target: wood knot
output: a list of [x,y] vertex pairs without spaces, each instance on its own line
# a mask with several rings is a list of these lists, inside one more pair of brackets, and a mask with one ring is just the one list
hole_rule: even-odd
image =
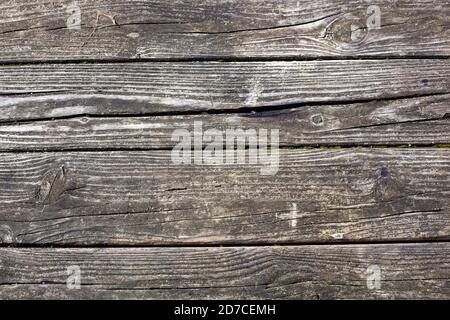
[[322,115],[320,114],[316,114],[311,117],[311,123],[312,121],[313,125],[318,126],[322,126],[324,123],[324,119]]
[[358,15],[351,13],[349,13],[336,20],[330,25],[327,32],[333,35],[332,39],[336,44],[337,46],[341,46],[345,49],[351,49],[360,46],[367,39],[369,32],[365,15],[364,14]]
[[59,198],[65,191],[67,180],[67,174],[66,169],[64,165],[60,165],[59,167],[53,168],[46,172],[40,184],[37,189],[36,196],[38,203],[43,204],[48,204],[56,202]]
[[388,178],[390,175],[389,169],[386,167],[382,167],[379,171],[379,176],[382,178]]
[[405,189],[404,184],[397,180],[394,175],[388,167],[383,166],[376,171],[374,179],[375,181],[372,191],[376,198],[383,199],[391,199],[399,196],[405,193]]
[[90,119],[87,117],[83,117],[79,119],[79,120],[81,124],[85,124],[89,123]]

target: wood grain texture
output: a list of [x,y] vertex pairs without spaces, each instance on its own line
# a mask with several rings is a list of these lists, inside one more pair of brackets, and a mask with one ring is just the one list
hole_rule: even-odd
[[[325,57],[450,56],[449,1],[437,0],[396,1],[382,0],[367,1],[359,0],[318,0],[313,2],[304,0],[197,1],[147,0],[104,0],[80,1],[66,0],[44,1],[10,0],[2,3],[0,22],[0,61],[22,61],[104,59],[167,59],[232,58]],[[379,29],[368,28],[368,8],[371,4],[379,6],[381,13],[381,25]],[[79,28],[72,26],[79,9],[80,15]]]
[[280,150],[280,169],[275,176],[261,176],[260,165],[174,165],[169,151],[135,152],[113,152],[0,154],[0,237],[3,243],[17,244],[102,245],[127,244],[231,244],[378,241],[449,240],[450,188],[450,149],[383,149],[299,150]]
[[323,102],[344,103],[382,99],[403,98],[437,94],[450,94],[450,63],[446,60],[343,60],[337,61],[267,62],[215,62],[83,64],[0,66],[0,105],[1,111],[0,120],[8,121],[24,119],[51,118],[81,114],[114,115],[188,111],[199,111],[282,106]]
[[[450,2],[439,0],[316,0],[89,0],[7,0],[0,3],[0,246],[0,299],[375,299],[448,299],[450,295],[450,23]],[[269,177],[261,174],[269,164],[176,165],[171,158],[175,129],[193,130],[194,124],[202,122],[203,129],[280,129],[280,170]],[[81,267],[81,290],[67,288],[68,267]],[[368,287],[369,267],[381,269],[381,288]],[[368,27],[374,4],[381,12],[381,27]],[[275,152],[273,147],[259,151]]]
[[[172,140],[175,130],[184,129],[193,132],[195,123],[201,123],[204,131],[215,129],[223,132],[234,129],[279,130],[280,146],[319,145],[402,145],[406,144],[421,145],[444,144],[450,143],[450,95],[443,94],[416,98],[375,101],[360,103],[352,103],[337,105],[308,105],[284,110],[223,114],[196,114],[192,115],[107,117],[82,115],[61,119],[31,121],[31,120],[0,122],[0,151],[29,151],[44,150],[48,151],[75,150],[147,149],[172,148],[178,143]],[[27,117],[23,109],[17,108],[17,117]],[[100,109],[104,106],[99,103],[95,108]]]
[[[59,249],[24,249],[0,248],[0,298],[5,299],[175,299],[381,299],[447,299],[450,293],[450,243],[433,244],[359,245],[336,246],[188,248]],[[81,289],[67,289],[68,274],[66,269],[70,266],[79,266],[81,271]],[[367,285],[368,270],[369,266],[379,266],[381,273],[381,287],[377,289]]]

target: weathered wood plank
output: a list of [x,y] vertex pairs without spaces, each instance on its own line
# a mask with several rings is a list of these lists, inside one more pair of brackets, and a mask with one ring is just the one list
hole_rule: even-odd
[[78,245],[119,244],[138,244],[267,243],[305,242],[449,239],[450,231],[450,149],[389,149],[281,150],[279,170],[275,176],[261,176],[260,165],[177,165],[171,162],[171,151],[4,154],[0,155],[0,238],[4,243],[21,244],[74,244]]
[[[201,299],[382,299],[447,299],[450,295],[450,244],[446,243],[425,244],[368,245],[324,246],[191,248],[55,249],[26,249],[0,248],[0,299]],[[68,289],[68,281],[73,286],[74,282],[69,279],[68,267],[79,267],[81,272],[81,289]],[[373,279],[379,273],[380,281]]]
[[215,62],[114,64],[82,64],[2,66],[0,76],[0,93],[3,97],[0,101],[0,120],[33,119],[43,117],[58,117],[79,114],[134,114],[181,111],[251,108],[307,103],[367,101],[373,99],[403,98],[425,95],[450,93],[450,63],[446,60],[368,60],[362,61],[345,60],[341,61],[265,62],[242,62],[220,63]]
[[[178,143],[172,139],[175,130],[184,129],[192,131],[195,123],[201,123],[204,131],[215,129],[223,132],[230,129],[265,129],[270,130],[279,129],[280,145],[284,146],[307,145],[399,145],[408,144],[421,145],[450,144],[450,95],[434,95],[425,97],[354,103],[339,105],[321,105],[305,106],[284,110],[226,114],[209,114],[142,117],[101,117],[81,116],[68,119],[61,119],[4,123],[0,123],[0,150],[9,151],[64,150],[143,149],[172,148]],[[25,118],[29,116],[19,107],[15,116]],[[99,103],[94,106],[99,112],[103,106]]]
[[[381,0],[368,1],[358,0],[318,0],[313,2],[304,0],[199,1],[145,0],[101,0],[83,1],[63,0],[47,1],[11,0],[1,4],[0,31],[0,61],[95,59],[131,59],[146,58],[150,59],[187,58],[311,57],[376,56],[448,56],[450,52],[450,6],[448,1],[436,0],[397,1]],[[368,7],[376,4],[380,9],[380,27],[374,27],[366,21],[374,14]]]

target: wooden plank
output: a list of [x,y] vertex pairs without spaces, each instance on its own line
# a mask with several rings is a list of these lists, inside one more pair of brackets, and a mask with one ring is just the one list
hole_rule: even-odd
[[[214,129],[222,131],[239,128],[243,130],[254,129],[279,130],[280,146],[319,145],[402,145],[408,144],[419,145],[450,144],[450,95],[433,95],[416,98],[387,100],[337,105],[309,105],[285,110],[267,111],[255,111],[251,113],[215,114],[203,114],[168,116],[136,116],[118,117],[78,116],[62,119],[0,123],[0,151],[29,151],[44,150],[48,151],[73,150],[147,149],[172,148],[178,143],[172,139],[175,130],[184,129],[192,131],[195,123],[201,123],[204,132]],[[17,108],[17,117],[30,115]],[[99,103],[94,106],[99,112],[104,106]]]
[[[313,2],[304,0],[199,1],[145,0],[101,0],[83,1],[63,0],[31,2],[27,0],[11,0],[2,4],[0,22],[0,61],[22,61],[100,59],[163,59],[232,58],[326,57],[449,56],[450,52],[450,6],[447,1],[437,0],[396,1],[382,0],[367,1],[359,0],[318,0]],[[375,28],[368,22],[374,14],[369,7],[374,5],[378,6],[380,11],[380,26]]]
[[450,239],[450,188],[450,149],[361,149],[334,150],[280,150],[279,170],[274,176],[261,175],[261,165],[180,165],[172,163],[170,151],[135,152],[76,152],[0,154],[0,238],[4,244],[65,244],[76,245],[123,244],[203,244],[282,243],[415,240]]
[[77,114],[134,114],[183,111],[196,111],[267,107],[326,102],[343,103],[381,99],[404,98],[436,94],[450,94],[450,64],[445,60],[343,60],[339,61],[244,62],[221,63],[217,62],[174,63],[76,64],[2,66],[0,76],[0,106],[1,110],[0,119],[6,121],[45,117],[59,117]]
[[[158,248],[30,249],[0,248],[0,299],[6,299],[304,299],[447,299],[450,294],[450,244],[446,243],[418,244],[267,247]],[[80,289],[68,288],[67,283],[74,285],[67,270],[80,269]],[[380,281],[374,279],[379,273]]]

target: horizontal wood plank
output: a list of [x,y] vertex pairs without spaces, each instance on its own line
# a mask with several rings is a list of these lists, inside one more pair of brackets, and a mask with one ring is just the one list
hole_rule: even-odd
[[77,152],[0,154],[0,238],[3,243],[16,244],[55,244],[78,245],[123,244],[216,244],[375,241],[450,239],[450,149],[387,149],[280,150],[279,172],[272,176],[262,175],[261,169],[264,165],[181,165],[172,163],[170,151],[132,152]]
[[6,121],[42,118],[53,118],[81,114],[114,115],[188,111],[228,110],[232,109],[283,106],[310,103],[345,103],[381,99],[404,98],[438,94],[450,94],[450,63],[446,60],[344,60],[340,61],[262,62],[216,62],[85,64],[5,66],[0,67],[0,120]]
[[[450,243],[433,244],[359,245],[336,246],[188,248],[57,249],[26,249],[0,248],[0,299],[204,299],[401,299],[447,299],[450,293]],[[80,289],[73,288],[74,282],[69,277],[68,268],[80,270]],[[379,282],[373,282],[375,273],[381,277]],[[67,282],[73,287],[68,289]]]
[[[211,0],[206,1],[138,0],[101,0],[83,1],[63,0],[31,2],[27,0],[11,0],[2,4],[0,22],[0,61],[21,61],[107,59],[165,59],[234,58],[325,57],[450,56],[450,6],[447,1],[437,0],[396,1],[384,0],[365,1],[361,0],[318,0],[313,2],[304,0],[252,0],[248,1],[232,0],[227,1]],[[380,9],[380,25],[375,27],[368,23],[374,12],[369,7],[375,5]]]
[[[251,130],[270,130],[279,129],[280,146],[321,145],[403,145],[407,144],[418,145],[450,144],[450,95],[443,94],[415,98],[353,103],[338,105],[309,105],[285,110],[267,111],[255,111],[246,113],[182,115],[172,116],[139,116],[115,117],[85,116],[81,115],[63,119],[0,123],[0,151],[29,151],[44,150],[48,151],[75,150],[145,149],[173,148],[178,142],[172,138],[176,130],[184,129],[193,132],[195,124],[201,124],[204,132],[215,129],[223,132],[234,129]],[[99,103],[95,106],[99,112],[103,105]]]

